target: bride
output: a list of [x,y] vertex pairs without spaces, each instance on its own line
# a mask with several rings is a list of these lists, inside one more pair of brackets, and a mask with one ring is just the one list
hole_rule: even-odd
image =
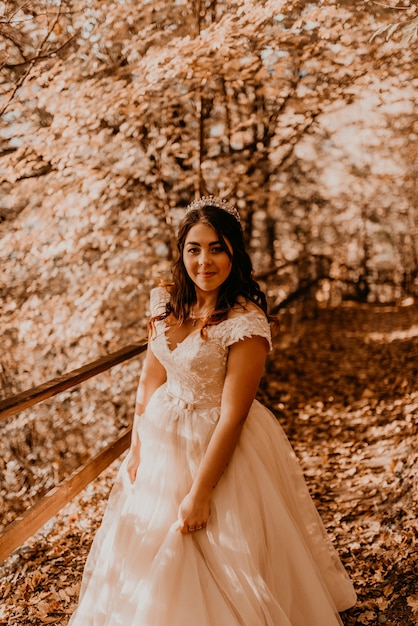
[[338,614],[355,603],[354,589],[328,537],[309,494],[294,453],[279,423],[268,409],[255,400],[267,353],[271,348],[270,320],[265,296],[252,277],[252,264],[245,249],[238,210],[217,198],[204,197],[189,205],[179,230],[172,282],[152,290],[149,345],[139,383],[130,451],[120,468],[103,520],[86,563],[78,608],[70,621],[70,626],[336,626],[342,623]]

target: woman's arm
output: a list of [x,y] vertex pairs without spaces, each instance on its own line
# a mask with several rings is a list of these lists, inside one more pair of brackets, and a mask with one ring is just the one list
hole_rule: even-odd
[[180,531],[186,535],[190,527],[198,529],[205,526],[208,520],[210,511],[210,503],[212,492],[229,462],[237,445],[244,423],[256,394],[263,371],[268,346],[266,340],[259,336],[254,336],[232,345],[229,352],[226,376],[222,395],[220,420],[216,426],[190,491],[184,499],[179,509]]
[[151,397],[157,388],[161,386],[166,380],[166,370],[152,352],[148,347],[137,390],[134,421],[132,431],[131,443],[128,457],[127,469],[131,483],[134,483],[140,459],[140,440],[138,435],[137,426],[138,421],[145,409]]

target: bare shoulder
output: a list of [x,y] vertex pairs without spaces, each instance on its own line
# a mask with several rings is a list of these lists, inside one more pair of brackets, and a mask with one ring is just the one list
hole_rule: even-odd
[[237,302],[235,306],[229,311],[228,315],[228,319],[231,319],[245,315],[251,312],[256,312],[265,317],[264,311],[257,305],[251,301],[247,300],[243,297],[240,297]]

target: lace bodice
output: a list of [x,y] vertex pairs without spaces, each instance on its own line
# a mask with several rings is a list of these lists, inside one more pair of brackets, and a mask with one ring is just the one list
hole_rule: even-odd
[[[198,328],[171,349],[166,335],[166,326],[164,321],[156,321],[155,326],[155,331],[150,341],[150,348],[165,368],[167,372],[167,387],[169,392],[187,402],[203,404],[208,403],[215,404],[220,402],[226,369],[228,350],[231,345],[245,338],[253,336],[260,336],[266,339],[271,349],[271,336],[269,324],[263,313],[256,310],[251,310],[240,315],[223,321],[216,325],[207,328],[207,338],[202,337]],[[151,315],[157,315],[164,312],[166,303],[169,296],[165,288],[156,288],[151,291]]]

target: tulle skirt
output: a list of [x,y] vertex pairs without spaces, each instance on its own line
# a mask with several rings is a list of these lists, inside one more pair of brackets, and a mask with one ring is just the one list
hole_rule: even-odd
[[78,608],[70,622],[71,626],[335,626],[342,623],[337,614],[355,604],[355,594],[351,583],[327,535],[309,494],[298,462],[283,430],[273,415],[259,401],[254,401],[232,459],[214,491],[209,522],[205,529],[186,535],[180,533],[177,518],[179,505],[189,489],[219,416],[219,407],[186,409],[175,403],[164,385],[154,395],[140,421],[141,460],[135,485],[129,482],[125,460],[121,465],[102,524],[96,536],[86,564]]

